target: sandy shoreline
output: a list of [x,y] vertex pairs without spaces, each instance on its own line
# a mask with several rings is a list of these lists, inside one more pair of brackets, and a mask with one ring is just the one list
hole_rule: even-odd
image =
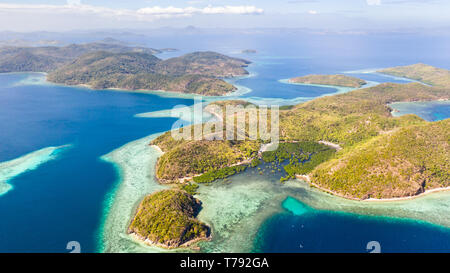
[[197,238],[186,242],[179,246],[172,247],[167,245],[155,242],[141,236],[133,232],[128,234],[134,239],[147,245],[152,247],[156,247],[164,249],[171,250],[178,249],[176,250],[185,249],[192,249],[193,246],[197,243],[203,241],[209,241],[213,238],[211,236],[204,238]]
[[158,151],[158,154],[159,152],[162,156],[164,153],[160,147],[156,145],[151,145],[151,147],[152,147]]
[[449,191],[450,191],[450,187],[440,188],[431,189],[417,195],[411,196],[399,197],[391,198],[387,198],[375,199],[377,198],[362,199],[354,198],[342,195],[320,186],[312,182],[309,175],[296,175],[296,178],[300,180],[304,181],[311,185],[313,187],[319,189],[319,190],[344,199],[362,202],[392,202],[410,200],[419,198],[434,193]]
[[377,199],[373,198],[362,200],[364,202],[391,202],[416,199],[421,197],[435,193],[441,192],[450,191],[450,187],[447,187],[443,188],[437,188],[429,190],[427,190],[424,192],[417,195],[411,196],[402,197],[392,198]]

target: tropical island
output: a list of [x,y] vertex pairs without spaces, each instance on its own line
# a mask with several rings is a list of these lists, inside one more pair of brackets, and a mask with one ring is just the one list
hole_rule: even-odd
[[172,248],[188,246],[191,244],[200,240],[207,240],[210,235],[210,228],[195,218],[201,208],[201,202],[184,191],[176,190],[164,190],[152,194],[146,197],[140,204],[136,214],[128,229],[128,233],[132,234],[148,244],[166,248]]
[[130,47],[116,43],[106,43],[102,42],[61,47],[17,47],[10,47],[0,48],[0,72],[48,72],[47,80],[51,82],[68,85],[80,85],[96,89],[150,90],[159,90],[212,96],[225,95],[238,89],[222,78],[241,76],[249,73],[244,69],[251,63],[242,59],[233,58],[214,52],[196,52],[173,58],[162,60],[153,55],[163,51],[149,48],[135,47]]
[[251,49],[244,49],[246,50],[242,50],[241,53],[246,54],[256,54],[257,52],[257,50]]
[[359,88],[368,83],[361,79],[354,77],[343,75],[307,75],[305,76],[297,77],[289,79],[290,84],[291,83],[313,84],[324,85],[328,85],[346,87]]

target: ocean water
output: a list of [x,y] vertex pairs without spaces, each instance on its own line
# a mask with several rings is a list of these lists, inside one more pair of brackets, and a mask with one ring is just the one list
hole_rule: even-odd
[[[151,94],[92,90],[48,84],[42,74],[24,73],[20,74],[0,74],[0,168],[0,185],[10,185],[0,196],[0,252],[67,252],[66,246],[69,241],[79,241],[83,252],[109,251],[149,252],[162,251],[144,246],[132,240],[125,234],[126,225],[133,210],[143,196],[162,187],[153,180],[153,165],[159,153],[146,144],[157,134],[169,130],[176,119],[168,114],[168,110],[177,105],[191,106],[194,102],[192,96],[181,97],[155,92]],[[442,45],[449,42],[435,37],[387,36],[370,37],[309,35],[302,37],[279,34],[266,35],[259,33],[250,35],[182,35],[175,37],[162,36],[142,41],[153,47],[178,47],[180,52],[164,54],[168,57],[195,50],[213,50],[254,61],[249,68],[252,76],[231,80],[242,87],[239,94],[228,98],[244,98],[255,103],[269,103],[292,104],[329,94],[349,91],[331,87],[287,84],[280,80],[312,73],[351,73],[373,82],[406,81],[366,72],[378,68],[422,62],[448,68],[450,56]],[[425,238],[446,242],[447,230],[442,226],[450,226],[447,216],[449,195],[441,194],[407,203],[374,205],[358,204],[337,199],[311,189],[297,181],[281,185],[275,179],[249,172],[231,178],[231,183],[220,183],[201,188],[199,196],[205,206],[199,217],[213,227],[215,240],[201,244],[202,251],[291,251],[291,245],[273,243],[277,235],[271,231],[281,228],[288,229],[292,224],[301,223],[305,214],[296,215],[282,206],[288,195],[321,213],[313,213],[314,221],[353,230],[376,223],[379,232],[389,238],[390,231],[398,229],[395,223],[377,218],[363,218],[359,216],[384,215],[401,219],[415,219],[400,223],[401,227]],[[422,110],[416,113],[432,121],[448,117],[448,109],[442,112],[433,106],[429,111],[435,118],[427,118]],[[240,50],[249,48],[258,49],[258,54],[241,54]],[[429,245],[417,243],[415,251],[429,251]],[[308,234],[315,243],[321,240],[321,232]],[[300,234],[286,232],[294,243]],[[310,251],[326,251],[332,249],[324,246]],[[337,210],[350,214],[332,214]],[[406,249],[392,247],[392,251]],[[65,147],[55,152],[55,147]],[[216,202],[219,197],[225,202]]]
[[198,217],[213,228],[213,241],[200,243],[201,251],[206,252],[366,252],[367,242],[376,241],[381,244],[383,252],[448,252],[450,231],[450,218],[446,216],[450,213],[450,192],[437,193],[410,200],[389,202],[361,202],[339,198],[310,187],[307,183],[299,180],[290,180],[283,184],[279,182],[279,173],[273,173],[268,169],[262,168],[263,174],[259,174],[259,170],[251,168],[244,172],[224,180],[217,181],[209,186],[201,186],[197,197],[203,202],[203,208]]
[[393,218],[381,216],[366,216],[350,213],[316,210],[295,199],[289,197],[281,204],[286,211],[273,216],[263,224],[255,240],[254,252],[308,253],[329,253],[340,252],[361,253],[373,251],[372,247],[368,247],[368,243],[374,241],[379,243],[381,252],[385,253],[408,252],[414,253],[421,252],[448,252],[450,248],[450,229],[414,220]]
[[189,105],[194,102],[189,99],[165,98],[154,95],[104,91],[90,91],[85,89],[37,84],[24,80],[37,77],[36,75],[20,74],[2,74],[0,78],[0,161],[9,161],[43,148],[65,145],[71,145],[54,159],[44,162],[37,167],[9,178],[8,183],[14,187],[0,197],[0,252],[66,252],[66,244],[70,241],[79,241],[83,252],[95,252],[99,246],[98,230],[102,222],[104,201],[109,191],[114,188],[118,173],[113,165],[101,159],[100,157],[129,142],[151,134],[168,130],[176,119],[172,118],[143,119],[133,117],[138,113],[169,108],[179,104]]

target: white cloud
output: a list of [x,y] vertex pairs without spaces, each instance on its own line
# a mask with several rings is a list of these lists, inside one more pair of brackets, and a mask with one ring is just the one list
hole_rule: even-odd
[[315,15],[319,13],[315,10],[309,10],[308,13],[312,15]]
[[93,14],[97,16],[114,17],[118,19],[132,19],[146,21],[151,21],[162,18],[185,17],[201,14],[214,14],[218,15],[222,14],[245,15],[253,15],[262,14],[264,10],[253,6],[210,6],[202,8],[189,7],[179,8],[171,6],[167,7],[161,7],[157,6],[153,7],[148,7],[135,10],[129,9],[117,9],[99,6],[95,6],[83,4],[81,0],[67,0],[67,4],[63,5],[26,4],[0,3],[0,12],[26,14],[68,14],[89,15]]
[[367,4],[372,6],[377,5],[381,5],[381,0],[366,0]]
[[263,13],[263,9],[256,8],[255,6],[235,6],[215,7],[210,6],[201,10],[201,13],[206,14],[239,14],[246,15],[257,14],[261,14]]
[[197,14],[235,14],[239,15],[262,14],[264,10],[254,7],[256,6],[228,6],[218,7],[210,6],[203,8],[188,7],[184,8],[177,8],[172,6],[164,8],[157,6],[153,7],[142,8],[136,11],[140,14],[163,15],[185,15],[187,16]]

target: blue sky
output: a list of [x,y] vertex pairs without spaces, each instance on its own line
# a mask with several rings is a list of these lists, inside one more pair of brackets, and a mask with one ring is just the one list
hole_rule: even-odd
[[190,25],[198,27],[229,27],[233,28],[260,27],[290,27],[335,30],[364,29],[380,29],[433,28],[450,27],[450,0],[239,0],[136,0],[132,1],[102,0],[0,0],[0,31],[6,30],[13,31],[33,31],[37,30],[62,31],[82,29],[129,28],[184,27]]

